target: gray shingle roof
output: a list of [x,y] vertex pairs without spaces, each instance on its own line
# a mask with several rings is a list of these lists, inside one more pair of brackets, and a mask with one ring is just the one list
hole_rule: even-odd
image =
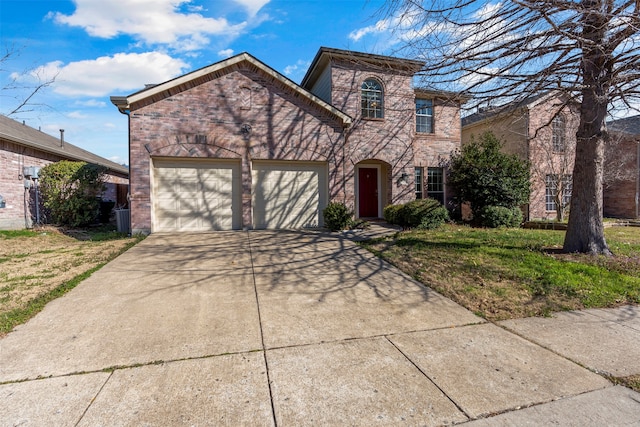
[[629,117],[613,121],[606,123],[609,131],[626,133],[634,135],[640,135],[640,114],[635,116]]
[[23,146],[32,148],[56,155],[68,160],[81,161],[102,165],[111,170],[128,176],[129,172],[128,168],[78,147],[65,141],[61,147],[61,140],[29,126],[0,114],[0,139],[4,139]]

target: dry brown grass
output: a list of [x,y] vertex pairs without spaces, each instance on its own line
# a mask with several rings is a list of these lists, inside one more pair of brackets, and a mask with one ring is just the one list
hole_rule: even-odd
[[33,233],[15,236],[0,234],[0,319],[4,319],[12,313],[25,308],[35,299],[50,292],[76,277],[110,260],[138,239],[119,236],[105,240],[91,240],[93,234],[81,231],[63,230],[51,227],[38,229]]

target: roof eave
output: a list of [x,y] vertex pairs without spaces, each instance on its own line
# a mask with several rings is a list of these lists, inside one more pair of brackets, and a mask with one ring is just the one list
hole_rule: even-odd
[[291,89],[297,92],[312,101],[316,103],[339,119],[345,126],[349,126],[352,122],[352,118],[346,114],[324,101],[314,95],[310,92],[247,53],[242,53],[230,58],[219,62],[160,84],[148,88],[127,96],[115,96],[111,97],[111,102],[122,112],[129,110],[133,104],[166,91],[171,88],[175,87],[208,74],[218,71],[233,65],[246,61]]
[[74,155],[64,150],[52,148],[45,145],[30,141],[0,132],[0,138],[22,146],[31,148],[68,159],[90,163],[99,164],[108,168],[109,170],[129,176],[129,169],[116,164],[112,165],[105,164],[104,162],[97,162],[93,159],[84,158],[81,156]]

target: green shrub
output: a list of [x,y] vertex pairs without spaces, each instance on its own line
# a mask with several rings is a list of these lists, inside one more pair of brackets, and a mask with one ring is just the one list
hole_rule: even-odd
[[499,206],[486,206],[480,210],[479,214],[480,218],[480,222],[482,226],[490,228],[513,227],[520,227],[523,219],[522,211],[518,207],[510,208]]
[[421,222],[418,227],[420,229],[434,229],[438,228],[447,222],[450,218],[448,210],[444,206],[440,205],[429,211],[427,215],[423,217]]
[[447,210],[436,200],[428,198],[424,199],[420,199],[409,202],[403,205],[399,211],[399,224],[405,228],[424,228],[429,229],[438,227],[448,220],[449,216]]
[[459,152],[452,154],[449,176],[449,183],[453,186],[460,202],[469,202],[474,217],[479,217],[484,208],[488,206],[503,206],[509,208],[516,207],[528,201],[531,190],[529,163],[520,159],[517,155],[509,155],[502,152],[503,144],[490,130],[481,135],[477,141],[472,137],[471,141],[463,146]]
[[100,201],[99,196],[104,190],[104,177],[107,169],[103,166],[82,162],[61,161],[44,166],[40,172],[40,190],[43,197],[43,204],[51,214],[53,222],[74,227],[88,225],[93,223],[98,219]]
[[383,210],[383,217],[388,223],[393,224],[400,225],[400,212],[403,205],[386,205]]
[[337,231],[349,228],[353,223],[352,216],[353,218],[353,212],[349,210],[344,203],[336,202],[330,202],[323,211],[324,223],[326,227],[333,231]]

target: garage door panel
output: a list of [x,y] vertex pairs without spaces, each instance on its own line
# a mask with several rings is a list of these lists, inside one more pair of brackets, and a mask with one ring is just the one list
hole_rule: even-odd
[[241,191],[240,162],[173,160],[160,159],[154,162],[155,183],[154,195],[155,231],[200,231],[236,229],[241,227]]
[[253,207],[254,227],[274,229],[281,228],[292,228],[317,227],[322,225],[321,210],[326,205],[327,195],[327,167],[325,163],[299,162],[264,162],[256,161],[253,165],[252,179],[253,183]]

